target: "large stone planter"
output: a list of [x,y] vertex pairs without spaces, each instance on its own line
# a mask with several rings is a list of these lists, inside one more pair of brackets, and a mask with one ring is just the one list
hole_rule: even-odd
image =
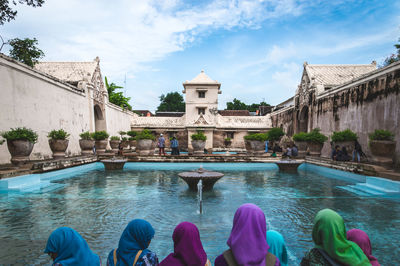
[[7,140],[7,146],[10,153],[12,157],[10,162],[14,165],[20,165],[28,161],[29,161],[29,155],[31,154],[34,144],[35,143],[32,143],[27,140]]
[[307,150],[307,142],[305,141],[295,141],[295,145],[297,146],[298,150],[298,156],[296,157],[300,158],[304,158],[306,156]]
[[263,155],[265,152],[265,141],[248,140],[245,142],[247,153],[250,155]]
[[106,140],[97,140],[95,141],[96,153],[98,154],[105,153],[107,146],[108,142],[107,138]]
[[137,151],[139,155],[150,155],[154,154],[153,141],[154,140],[148,139],[140,139],[142,140],[138,140],[137,142],[136,153]]
[[204,154],[205,144],[206,146],[206,141],[200,140],[192,140],[191,142],[193,149],[193,154],[196,155]]
[[338,145],[340,148],[341,151],[343,147],[346,147],[347,152],[351,159],[351,157],[355,147],[355,141],[336,141],[338,142],[334,142],[334,147],[336,147]]
[[95,144],[95,141],[93,140],[89,140],[81,139],[80,138],[79,143],[81,150],[81,154],[84,155],[93,155],[93,148]]
[[110,140],[110,145],[113,153],[117,154],[119,149],[119,142],[121,141],[117,140]]
[[393,159],[396,147],[396,141],[395,141],[374,140],[369,142],[369,146],[372,154],[374,158],[373,157],[374,162],[379,163],[377,164],[389,165],[393,164]]
[[323,143],[309,142],[307,142],[307,144],[310,154],[310,156],[316,157],[320,157],[321,156],[321,152],[323,145]]
[[64,140],[58,139],[49,139],[49,145],[51,150],[53,154],[53,158],[55,159],[64,158],[66,157],[66,151],[68,146],[69,140],[65,139]]

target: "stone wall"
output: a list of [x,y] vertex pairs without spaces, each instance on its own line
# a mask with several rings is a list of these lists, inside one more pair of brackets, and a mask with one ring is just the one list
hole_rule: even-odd
[[[85,131],[94,131],[95,123],[92,99],[91,94],[87,89],[78,89],[53,77],[33,69],[4,56],[0,56],[0,78],[1,82],[0,113],[0,131],[6,131],[11,128],[22,127],[30,128],[37,132],[39,136],[38,141],[35,145],[31,155],[29,159],[39,159],[50,158],[52,153],[49,147],[47,135],[53,129],[64,129],[70,134],[67,155],[76,155],[80,154],[79,140],[79,134]],[[122,110],[120,107],[107,103],[105,107],[106,127],[110,134],[116,135],[119,130],[130,130],[130,121],[133,113]],[[0,148],[0,164],[9,163],[11,158],[5,142]]]
[[[368,155],[370,155],[368,144],[368,135],[376,129],[384,129],[392,131],[395,135],[395,140],[397,141],[396,156],[395,160],[398,167],[400,164],[400,62],[398,62],[386,67],[369,73],[361,77],[327,91],[318,95],[313,92],[307,105],[309,109],[309,131],[313,128],[320,128],[322,133],[329,136],[335,131],[340,131],[348,128],[357,133],[364,152]],[[274,112],[271,114],[272,126],[278,126],[289,127],[291,123],[294,125],[293,132],[298,132],[299,119],[296,115],[296,108],[299,110],[305,106],[295,107],[297,106]],[[329,157],[331,149],[329,141],[325,143],[321,156]]]

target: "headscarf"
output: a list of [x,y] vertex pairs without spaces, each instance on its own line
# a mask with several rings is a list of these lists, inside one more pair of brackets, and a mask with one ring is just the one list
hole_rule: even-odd
[[314,224],[312,233],[312,237],[316,247],[322,249],[333,259],[343,264],[355,266],[362,265],[371,265],[368,259],[358,245],[346,239],[346,231],[343,219],[338,213],[330,209],[324,209],[318,212],[314,220]]
[[[116,252],[117,256],[117,266],[124,265],[132,265],[139,250],[143,250],[139,258],[141,258],[145,255],[151,251],[147,249],[149,245],[150,240],[154,237],[155,232],[153,228],[150,223],[144,220],[140,219],[135,219],[130,222],[124,230],[119,241],[119,244]],[[108,261],[110,266],[114,265],[113,253],[113,249],[108,256]]]
[[267,233],[267,242],[269,246],[269,252],[270,252],[276,256],[279,260],[282,266],[287,266],[288,260],[287,251],[284,239],[282,235],[278,232],[273,230],[268,230]]
[[267,230],[265,216],[262,210],[258,206],[248,203],[240,206],[237,210],[234,216],[232,230],[229,238],[227,244],[231,249],[236,260],[239,265],[265,265],[265,258],[268,252],[269,247],[266,240],[266,232]]
[[51,233],[48,239],[46,247],[43,253],[57,253],[57,256],[53,263],[58,263],[64,266],[73,265],[81,266],[90,265],[100,265],[100,260],[99,256],[93,253],[90,249],[86,241],[82,238],[80,234],[73,229],[68,227],[60,227]]
[[377,258],[372,255],[372,250],[370,240],[367,234],[363,231],[359,229],[352,229],[348,231],[347,232],[347,239],[351,241],[356,243],[363,251],[365,255],[366,255],[370,262],[373,266],[380,266],[379,262],[378,262]]
[[194,265],[203,266],[207,263],[207,256],[204,250],[201,242],[198,228],[193,224],[189,222],[181,222],[175,229],[172,236],[174,244],[174,253],[169,254],[159,265],[166,266]]

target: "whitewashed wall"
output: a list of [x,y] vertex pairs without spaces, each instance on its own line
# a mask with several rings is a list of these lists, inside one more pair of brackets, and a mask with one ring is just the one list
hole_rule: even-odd
[[[30,158],[31,160],[36,159],[51,158],[51,151],[48,144],[47,134],[54,129],[63,129],[70,133],[69,144],[67,151],[68,155],[76,155],[80,154],[79,140],[79,134],[85,131],[93,131],[94,127],[93,108],[91,101],[86,92],[77,90],[76,88],[67,84],[63,83],[52,77],[37,71],[23,64],[18,63],[4,56],[0,56],[0,131],[6,131],[11,128],[20,127],[25,127],[30,128],[37,132],[39,136],[38,141],[35,145]],[[133,113],[125,111],[118,107],[108,103],[106,106],[106,113],[107,129],[111,135],[117,135],[118,131],[122,130],[126,131],[130,129],[131,119]],[[11,158],[5,142],[0,148],[0,164],[9,163]]]

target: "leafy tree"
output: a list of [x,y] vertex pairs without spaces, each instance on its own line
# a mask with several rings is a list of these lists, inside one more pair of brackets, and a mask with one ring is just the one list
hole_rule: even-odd
[[120,89],[124,87],[118,86],[114,83],[108,83],[107,77],[105,77],[105,83],[109,97],[109,102],[110,102],[123,108],[132,111],[132,107],[129,103],[129,102],[131,98],[129,97],[125,97],[123,94],[123,92],[116,92],[117,89]]
[[32,39],[27,38],[23,39],[15,38],[10,40],[9,39],[8,43],[11,47],[10,52],[9,52],[11,57],[27,65],[32,67],[37,63],[40,58],[44,57],[44,52],[35,46],[39,43],[38,42],[36,38]]
[[177,92],[171,92],[166,95],[163,94],[159,97],[161,102],[156,111],[163,112],[167,111],[172,112],[185,112],[185,103],[182,95]]
[[395,62],[400,61],[400,38],[398,39],[399,43],[394,45],[394,46],[397,50],[397,54],[393,54],[385,59],[383,63],[382,67],[384,67],[390,64]]
[[11,22],[9,21],[14,20],[17,14],[17,11],[12,8],[11,4],[12,3],[16,7],[17,3],[22,4],[27,4],[28,6],[37,7],[41,7],[44,2],[44,0],[17,0],[19,1],[14,0],[10,3],[10,1],[8,0],[1,0],[0,3],[0,25],[2,25],[6,22]]
[[259,109],[259,106],[270,106],[270,105],[263,101],[262,102],[258,104],[254,103],[250,105],[248,105],[235,98],[234,98],[232,102],[227,102],[227,106],[226,110],[247,110],[251,112],[254,112]]

